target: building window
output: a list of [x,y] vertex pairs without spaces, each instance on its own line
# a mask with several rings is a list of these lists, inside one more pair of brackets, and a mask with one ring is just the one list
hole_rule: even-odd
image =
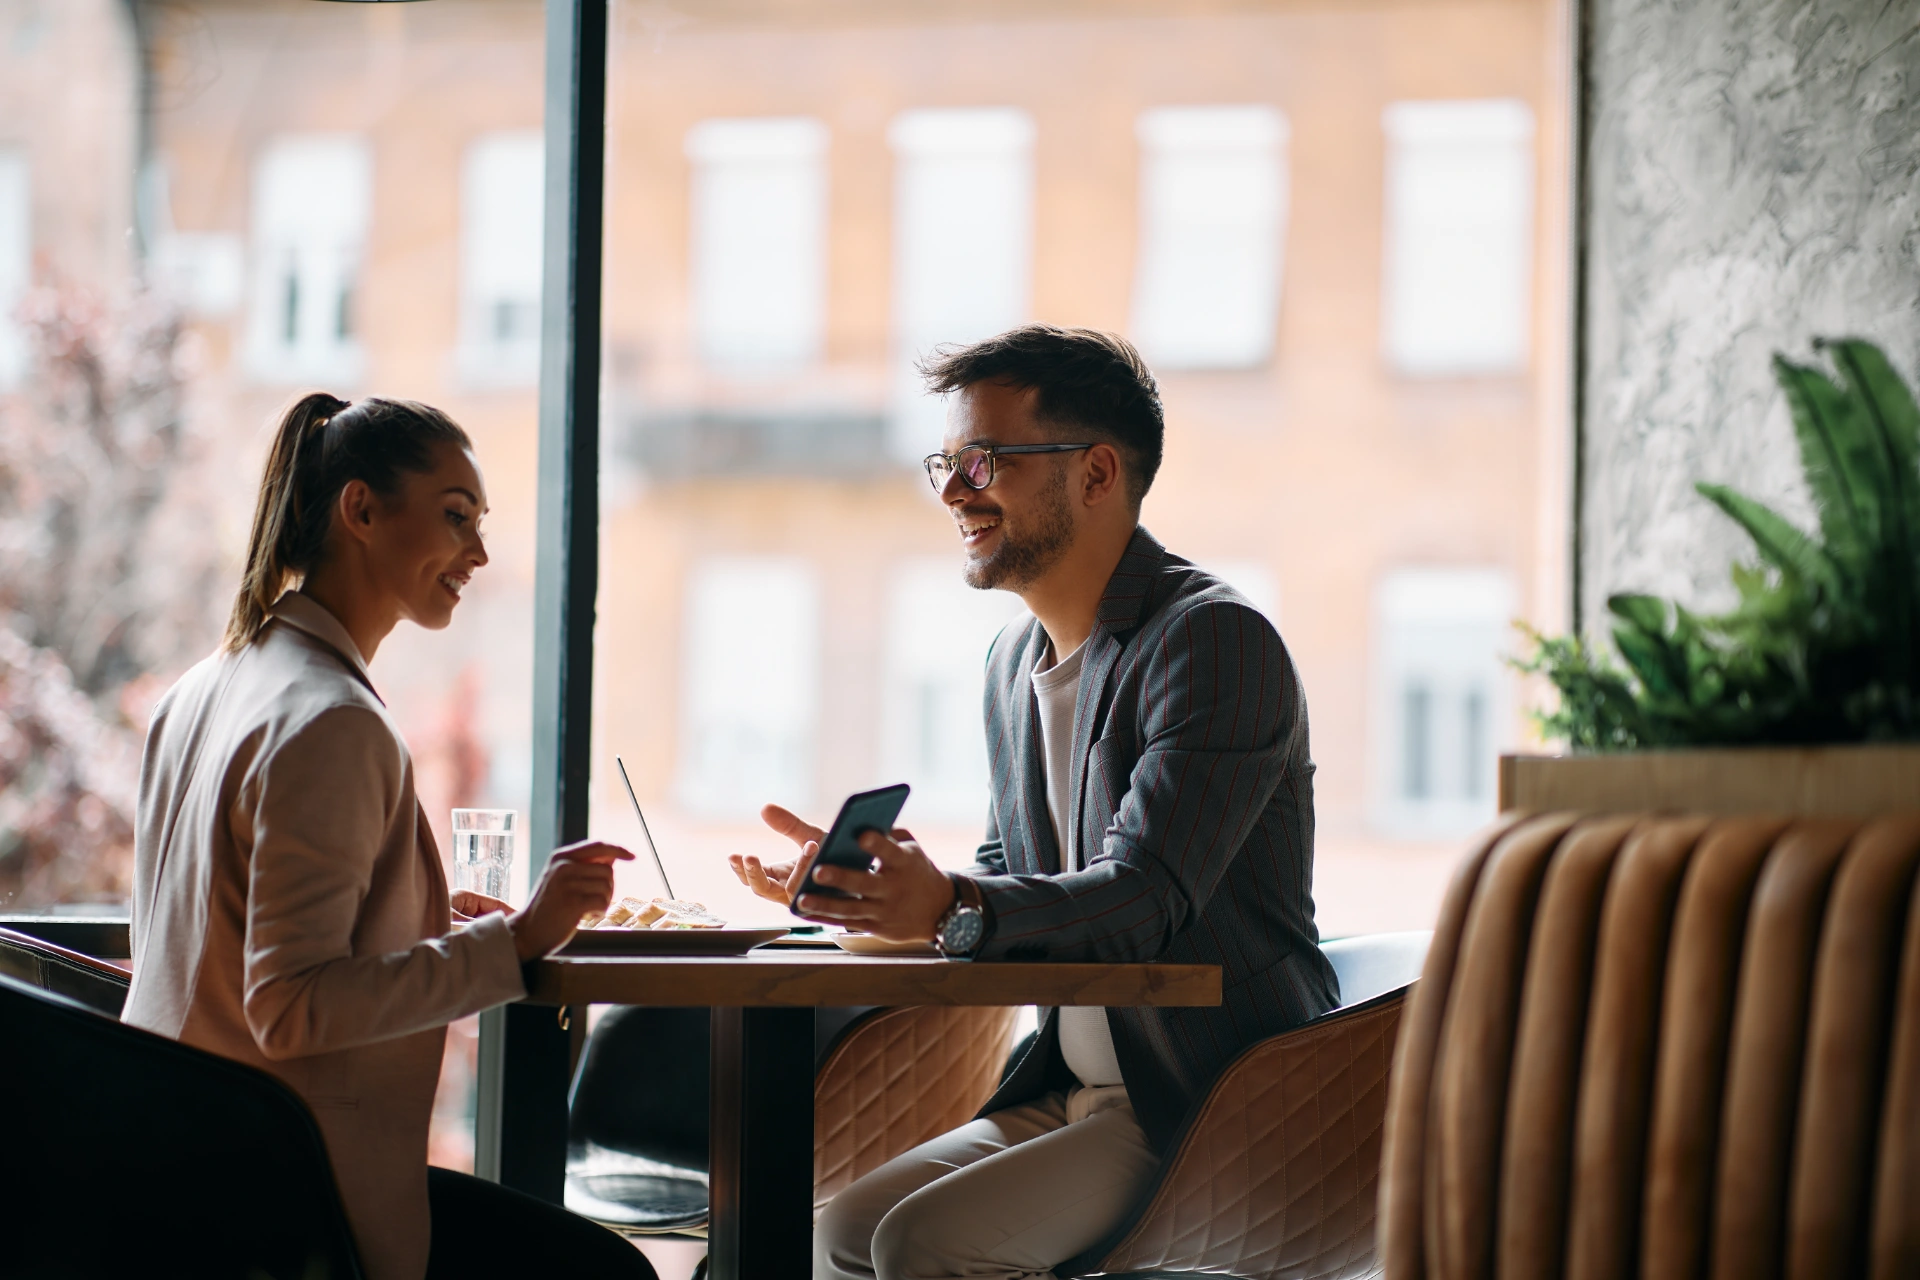
[[819,672],[819,608],[817,579],[806,561],[784,557],[720,557],[696,564],[687,587],[682,668],[684,697],[678,777],[681,801],[689,810],[712,817],[749,817],[768,801],[799,807],[811,801]]
[[1132,330],[1145,356],[1161,369],[1226,369],[1256,366],[1268,360],[1274,345],[1287,207],[1287,120],[1278,110],[1261,106],[1164,107],[1142,113],[1137,124],[1141,166],[1139,250],[1132,308]]
[[32,255],[31,194],[27,157],[22,150],[0,149],[0,389],[13,388],[24,379],[28,363],[28,342],[16,313],[30,284]]
[[913,364],[938,344],[973,342],[1021,323],[1028,315],[1032,250],[1033,122],[1025,112],[1010,108],[914,110],[895,117],[888,136],[895,156],[892,445],[900,459],[915,462],[939,444],[944,424],[944,403],[926,393]]
[[965,585],[958,563],[948,557],[907,560],[896,567],[890,586],[886,626],[885,691],[881,741],[886,781],[905,780],[913,785],[912,814],[932,821],[975,824],[985,821],[989,783],[982,704],[985,660],[996,635],[1022,611],[1019,599],[1006,592],[976,590]]
[[485,135],[469,146],[463,162],[462,195],[460,372],[465,382],[532,386],[538,379],[543,251],[544,172],[542,136],[536,130]]
[[269,144],[257,165],[253,197],[253,240],[252,353],[255,372],[270,379],[350,382],[359,377],[363,361],[356,310],[356,286],[370,217],[372,166],[366,141],[344,134],[283,137]]
[[825,324],[828,133],[825,124],[811,118],[707,119],[688,132],[685,150],[693,166],[691,269],[694,325],[699,356],[708,367],[724,374],[750,376],[777,374],[806,367],[821,357]]
[[1510,677],[1503,669],[1502,656],[1512,648],[1513,591],[1506,573],[1488,569],[1401,570],[1388,575],[1375,591],[1374,811],[1378,826],[1393,835],[1446,839],[1489,821],[1495,812],[1495,761],[1507,713]]
[[1420,376],[1512,373],[1525,367],[1529,346],[1534,180],[1534,117],[1525,103],[1509,100],[1394,103],[1383,114],[1387,143],[1383,340],[1387,359],[1401,373]]
[[1279,623],[1279,590],[1271,569],[1260,561],[1244,559],[1203,559],[1196,561],[1197,567],[1219,579],[1238,592],[1278,629]]

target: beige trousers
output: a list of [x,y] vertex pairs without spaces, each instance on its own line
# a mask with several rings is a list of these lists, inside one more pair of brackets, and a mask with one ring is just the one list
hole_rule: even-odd
[[1121,1086],[1057,1093],[992,1114],[921,1145],[861,1178],[835,1197],[818,1218],[814,1236],[814,1280],[1020,1280],[1051,1275],[1051,1268],[1096,1243],[1122,1219],[1158,1165]]

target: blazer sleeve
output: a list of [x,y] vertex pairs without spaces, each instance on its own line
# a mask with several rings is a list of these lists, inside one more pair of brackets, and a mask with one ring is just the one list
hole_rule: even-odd
[[355,954],[353,938],[379,855],[394,823],[414,819],[398,812],[405,796],[403,755],[386,724],[369,708],[343,706],[324,711],[295,733],[258,767],[250,789],[252,846],[246,908],[245,1013],[250,1032],[265,1058],[278,1060],[343,1050],[436,1027],[526,994],[504,915],[486,916],[462,931],[389,954]]
[[1138,732],[1139,752],[1100,849],[1082,871],[1050,876],[983,875],[979,878],[995,924],[980,953],[982,958],[1046,958],[1065,961],[1147,961],[1163,955],[1177,933],[1197,918],[1286,777],[1287,763],[1305,732],[1305,712],[1297,675],[1271,623],[1251,608],[1231,600],[1199,603],[1172,621],[1145,659],[1139,706],[1115,709],[1113,733]]

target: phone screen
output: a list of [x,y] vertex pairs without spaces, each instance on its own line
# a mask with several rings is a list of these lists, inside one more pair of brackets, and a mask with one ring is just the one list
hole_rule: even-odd
[[819,843],[817,851],[808,862],[798,887],[790,898],[790,908],[802,894],[840,897],[850,896],[840,890],[814,883],[813,869],[822,863],[862,870],[870,869],[873,859],[857,845],[858,839],[868,831],[890,832],[911,790],[908,784],[902,783],[852,795],[844,803],[832,826]]

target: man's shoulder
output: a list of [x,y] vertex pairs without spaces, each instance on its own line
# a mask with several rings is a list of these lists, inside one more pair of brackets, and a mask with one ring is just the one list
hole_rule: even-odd
[[1180,638],[1231,630],[1257,642],[1281,643],[1273,621],[1231,584],[1169,551],[1161,565],[1151,607],[1141,621],[1142,637],[1179,644]]

